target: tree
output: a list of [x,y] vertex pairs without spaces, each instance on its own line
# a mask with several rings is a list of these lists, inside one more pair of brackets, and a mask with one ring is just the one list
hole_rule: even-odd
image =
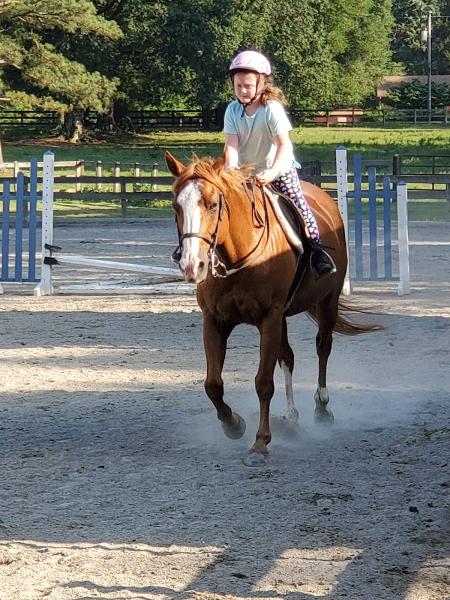
[[402,66],[405,72],[412,75],[427,74],[428,70],[427,43],[421,40],[421,31],[427,28],[427,11],[432,10],[432,72],[443,74],[450,72],[450,19],[444,16],[450,14],[448,0],[397,0],[393,4],[393,13],[395,21],[394,33],[392,45],[393,59]]
[[[140,46],[150,49],[142,54],[151,57],[149,69],[152,73],[146,89],[157,89],[159,98],[183,98],[186,104],[210,108],[232,96],[227,75],[227,68],[232,57],[240,47],[255,47],[268,54],[273,60],[278,82],[288,95],[291,106],[317,107],[327,105],[358,103],[371,96],[378,80],[385,73],[390,62],[389,42],[392,24],[389,0],[324,0],[320,4],[313,0],[175,0],[171,2],[151,2],[146,4],[151,12],[159,14],[147,28],[145,13],[141,13],[142,24],[137,24],[138,12],[133,19],[140,34]],[[140,0],[128,0],[128,5],[142,6]],[[129,31],[131,21],[124,25],[119,21],[124,30]],[[136,76],[137,89],[144,80]]]
[[[391,88],[388,93],[387,100],[387,104],[400,108],[416,109],[420,109],[427,105],[428,89],[427,85],[423,84],[418,80],[402,84],[401,86]],[[432,97],[432,105],[436,107],[442,107],[450,104],[450,86],[444,83],[437,83],[433,82],[431,87]]]
[[72,59],[66,51],[68,37],[76,34],[86,39],[90,36],[98,36],[103,39],[117,39],[122,35],[117,24],[98,15],[91,0],[0,0],[0,24],[2,35],[0,43],[1,89],[14,107],[25,109],[49,109],[58,110],[66,116],[65,131],[67,137],[76,140],[80,132],[80,122],[77,116],[82,111],[88,109],[107,111],[117,91],[118,83],[116,79],[106,77],[98,71],[91,71],[83,64]]
[[[124,33],[123,38],[106,44],[98,44],[95,39],[82,49],[74,37],[72,41],[72,52],[84,62],[94,65],[96,60],[108,65],[104,73],[119,76],[121,97],[130,105],[137,107],[163,107],[167,108],[196,107],[210,108],[230,97],[231,93],[226,74],[231,57],[240,45],[261,45],[266,30],[270,25],[268,15],[275,4],[274,0],[248,2],[232,0],[176,0],[172,2],[133,0],[94,0],[98,11],[106,17],[115,19]],[[265,17],[267,25],[264,29],[260,27]],[[247,32],[257,32],[250,37]]]
[[278,68],[279,79],[293,106],[307,108],[330,107],[346,104],[359,104],[372,95],[377,81],[386,70],[390,60],[389,43],[391,24],[389,0],[374,1],[370,0],[324,0],[320,3],[311,0],[287,1],[278,3],[274,19],[277,24],[276,35],[270,34],[267,40],[268,49]]

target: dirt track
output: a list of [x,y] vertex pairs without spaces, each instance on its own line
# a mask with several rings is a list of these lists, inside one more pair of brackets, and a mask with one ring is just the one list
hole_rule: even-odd
[[[257,332],[245,326],[232,333],[225,371],[228,400],[247,419],[247,434],[237,442],[226,439],[203,391],[204,361],[201,340],[201,318],[193,296],[61,296],[37,299],[8,289],[0,300],[1,362],[0,600],[175,599],[260,599],[443,600],[449,597],[449,375],[450,323],[449,224],[411,225],[412,294],[399,299],[392,285],[359,287],[357,299],[377,306],[388,331],[357,338],[336,338],[329,371],[329,388],[336,421],[333,429],[319,430],[312,420],[317,366],[314,347],[315,326],[302,316],[290,320],[290,338],[297,360],[294,381],[301,422],[299,431],[289,431],[280,419],[274,418],[270,460],[264,469],[248,469],[240,461],[253,440],[257,421],[257,403],[253,386],[258,350]],[[174,236],[171,224],[113,226],[59,229],[58,243],[62,242],[66,251],[147,260],[165,265]],[[278,372],[273,414],[284,414],[282,379]],[[59,283],[72,279],[73,271],[60,272]]]

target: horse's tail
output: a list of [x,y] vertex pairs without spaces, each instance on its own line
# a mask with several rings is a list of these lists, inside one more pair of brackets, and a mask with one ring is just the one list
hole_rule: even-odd
[[366,308],[354,307],[349,305],[340,299],[338,303],[338,312],[336,322],[333,328],[333,331],[339,334],[350,336],[352,336],[366,333],[386,330],[386,326],[376,323],[368,323],[366,324],[354,322],[346,317],[343,313],[349,313],[370,314],[370,311]]
[[[379,331],[383,331],[387,328],[384,325],[373,323],[364,324],[355,322],[343,315],[343,313],[348,313],[371,314],[371,311],[366,307],[355,307],[348,304],[339,298],[337,310],[337,316],[335,324],[333,328],[333,332],[343,335],[352,336]],[[316,323],[320,322],[318,316],[315,310],[308,310],[307,313]]]

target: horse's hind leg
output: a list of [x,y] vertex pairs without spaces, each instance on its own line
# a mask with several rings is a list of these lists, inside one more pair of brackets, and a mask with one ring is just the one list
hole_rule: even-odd
[[286,418],[290,423],[297,424],[299,419],[299,413],[295,406],[293,392],[292,379],[292,375],[294,367],[294,354],[288,340],[287,331],[287,325],[286,316],[283,319],[282,335],[278,360],[280,366],[283,371],[285,380],[285,388],[287,405]]
[[327,386],[327,366],[328,360],[332,347],[332,334],[334,326],[336,322],[338,311],[338,300],[330,296],[320,302],[317,306],[316,316],[318,320],[319,330],[316,337],[316,348],[319,360],[319,366],[318,387],[314,397],[316,405],[315,410],[315,417],[317,421],[324,422],[333,422],[334,416],[328,405],[329,401],[329,396]]
[[222,426],[226,435],[233,439],[237,439],[243,436],[246,428],[244,419],[236,413],[232,412],[231,408],[223,401],[224,389],[222,375],[222,371],[226,353],[226,348],[227,340],[233,328],[233,325],[218,323],[214,317],[208,314],[204,314],[203,329],[203,335],[204,345],[207,362],[207,376],[204,384],[206,393],[216,408],[218,419],[222,422]]

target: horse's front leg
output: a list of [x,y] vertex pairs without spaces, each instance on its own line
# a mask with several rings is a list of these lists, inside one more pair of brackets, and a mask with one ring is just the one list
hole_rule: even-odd
[[246,428],[244,419],[236,413],[232,412],[231,408],[223,401],[224,389],[222,375],[222,371],[226,353],[226,348],[227,340],[234,326],[217,321],[215,317],[209,313],[205,313],[203,321],[203,335],[204,345],[207,363],[207,374],[204,386],[206,393],[216,408],[218,419],[222,422],[222,426],[226,435],[233,439],[237,439],[243,436]]
[[274,393],[274,371],[279,353],[282,333],[283,319],[283,307],[274,307],[263,321],[259,328],[260,332],[260,362],[258,371],[255,381],[256,390],[259,398],[260,406],[260,420],[255,442],[249,452],[248,456],[244,462],[249,466],[253,466],[265,463],[265,458],[268,453],[267,446],[271,440],[271,435],[269,419],[270,402]]

